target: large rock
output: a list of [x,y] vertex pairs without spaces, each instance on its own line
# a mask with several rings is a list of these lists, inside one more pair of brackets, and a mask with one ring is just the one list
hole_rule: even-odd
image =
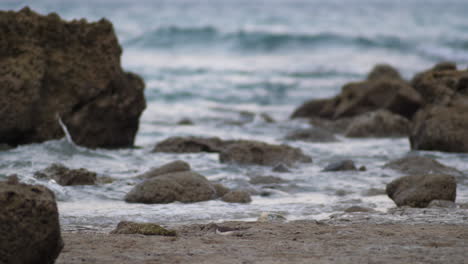
[[37,172],[33,175],[37,178],[42,179],[51,179],[55,180],[59,184],[64,186],[79,185],[92,185],[96,184],[96,179],[97,173],[89,171],[83,168],[77,169],[70,169],[66,167],[61,164],[53,164],[43,170]]
[[34,264],[38,263],[49,264],[53,264],[64,246],[61,236],[57,207],[54,194],[49,190],[43,186],[22,184],[11,181],[9,182],[0,182],[0,263],[17,264]]
[[125,201],[131,203],[144,203],[148,204],[161,203],[169,203],[177,201],[185,203],[204,201],[216,198],[217,193],[215,187],[203,176],[194,172],[188,171],[181,172],[178,172],[166,174],[153,178],[147,180],[135,186],[125,197]]
[[144,179],[154,178],[165,174],[179,172],[186,171],[190,171],[191,169],[190,165],[184,161],[178,160],[171,162],[163,165],[163,166],[149,170],[149,171],[137,176],[137,178]]
[[386,110],[381,109],[377,111],[367,113],[355,118],[353,122],[349,125],[345,133],[345,136],[350,137],[401,137],[408,136],[410,128],[410,122],[405,118],[399,115],[394,114]]
[[432,150],[450,152],[468,152],[468,99],[465,105],[461,104],[450,106],[445,106],[431,105],[420,111],[418,113],[415,117],[411,131],[410,140],[411,148],[417,150]]
[[455,201],[456,197],[456,181],[454,177],[450,175],[438,174],[428,174],[424,175],[414,175],[401,177],[386,185],[386,194],[395,202],[397,206],[407,206],[425,208],[433,200],[442,200]]
[[442,164],[435,160],[431,158],[422,156],[410,156],[406,157],[392,161],[384,165],[384,168],[388,168],[392,169],[397,170],[408,175],[425,174],[446,174],[456,176],[461,176],[464,174],[456,169]]
[[138,128],[139,118],[145,107],[144,91],[144,83],[141,78],[134,74],[123,72],[120,63],[121,49],[111,23],[104,19],[90,24],[84,20],[66,22],[54,13],[44,16],[25,8],[18,12],[0,10],[0,119],[3,123],[0,127],[0,143],[15,145],[61,138],[64,134],[58,119],[66,125],[73,140],[77,144],[93,148],[97,147],[114,148],[132,146]]
[[297,162],[312,162],[312,158],[304,154],[300,149],[285,145],[273,145],[258,141],[240,140],[230,144],[220,153],[219,160],[223,163],[234,163],[252,165],[274,166],[281,163],[290,166]]
[[423,105],[423,101],[419,93],[415,90],[399,76],[398,72],[387,65],[377,65],[369,75],[366,81],[349,83],[343,86],[341,93],[333,98],[313,100],[307,102],[294,111],[291,117],[294,118],[300,117],[311,118],[317,117],[329,119],[335,119],[355,116],[380,109],[385,109],[410,119],[416,111]]
[[153,152],[185,153],[210,152],[220,152],[223,147],[225,142],[219,138],[215,137],[208,138],[202,137],[171,137],[167,139],[160,142],[154,147]]

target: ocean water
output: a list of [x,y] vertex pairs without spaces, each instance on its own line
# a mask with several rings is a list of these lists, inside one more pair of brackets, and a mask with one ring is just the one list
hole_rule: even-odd
[[[122,65],[125,69],[139,74],[145,79],[147,107],[141,118],[136,143],[138,149],[94,150],[76,146],[66,139],[27,145],[0,152],[0,178],[16,172],[24,182],[45,184],[57,194],[62,226],[67,229],[88,228],[94,230],[106,230],[122,220],[151,221],[169,225],[229,220],[254,220],[264,211],[283,213],[288,219],[324,219],[353,205],[370,207],[383,212],[395,205],[386,195],[369,197],[362,194],[371,188],[385,189],[385,184],[402,174],[381,167],[389,161],[411,153],[407,138],[387,139],[351,139],[340,137],[337,143],[309,143],[284,141],[284,136],[294,129],[307,127],[306,122],[287,119],[294,109],[307,99],[333,96],[347,82],[363,79],[376,63],[389,63],[399,69],[406,79],[440,61],[451,60],[466,69],[468,62],[468,1],[454,1],[418,0],[404,1],[352,0],[348,1],[328,0],[252,0],[248,1],[210,0],[133,1],[129,0],[60,1],[56,0],[0,1],[1,10],[17,10],[26,5],[43,14],[55,12],[66,19],[85,18],[92,22],[104,16],[113,23],[123,49]],[[133,176],[176,159],[188,161],[194,170],[231,188],[242,188],[272,192],[268,197],[253,195],[253,203],[244,205],[212,201],[189,204],[176,203],[160,205],[127,204],[122,199],[135,183]],[[253,139],[273,143],[286,143],[300,148],[315,161],[311,164],[299,164],[289,173],[275,173],[269,168],[257,166],[239,166],[219,163],[217,154],[166,154],[149,152],[156,143],[168,137],[181,135],[216,136],[226,139]],[[58,161],[71,168],[85,168],[116,179],[113,183],[94,186],[63,187],[52,181],[40,181],[33,177],[34,172]],[[468,174],[468,155],[437,152],[415,152],[435,159]],[[328,163],[343,158],[354,160],[358,166],[365,165],[367,172],[320,172]],[[273,175],[289,181],[272,189],[250,185],[248,181],[252,175]],[[468,182],[465,177],[458,181],[457,202],[468,202]],[[257,115],[251,121],[242,114],[242,110],[258,114],[268,113],[277,123],[266,123]],[[184,117],[193,120],[195,126],[181,126],[176,123]],[[449,223],[460,219],[443,213],[439,221]]]

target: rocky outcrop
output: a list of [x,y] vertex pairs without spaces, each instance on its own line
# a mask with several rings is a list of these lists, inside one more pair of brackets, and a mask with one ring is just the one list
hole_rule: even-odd
[[10,181],[11,182],[0,182],[0,263],[17,264],[34,264],[38,263],[53,264],[63,248],[63,242],[61,236],[57,207],[54,194],[48,189],[42,186],[36,185],[28,185]]
[[59,123],[59,119],[65,124],[74,142],[81,145],[93,148],[99,147],[110,148],[128,147],[133,145],[135,135],[137,131],[140,115],[145,108],[144,83],[140,77],[134,74],[124,72],[121,67],[120,58],[122,51],[111,23],[104,19],[90,24],[85,20],[64,21],[55,13],[43,16],[25,8],[18,12],[8,11],[0,11],[0,112],[1,125],[0,130],[0,142],[15,146],[21,144],[44,141],[64,137],[64,132]]
[[315,128],[302,129],[294,131],[288,134],[285,139],[290,140],[298,141],[315,142],[335,142],[339,140],[334,136],[334,134],[333,133],[325,129],[318,127],[313,127]]
[[386,194],[394,201],[397,206],[406,206],[423,208],[428,206],[431,201],[436,200],[442,200],[455,201],[456,197],[456,181],[454,177],[450,175],[440,174],[428,174],[424,175],[414,175],[401,177],[386,185]]
[[364,114],[355,118],[353,122],[349,125],[345,133],[345,136],[350,137],[360,138],[365,137],[404,137],[409,135],[410,127],[410,122],[405,118],[399,115],[394,114],[386,110],[381,109],[377,111]]
[[160,142],[154,147],[153,152],[183,153],[213,152],[220,152],[224,146],[225,142],[219,138],[215,137],[208,138],[200,137],[171,137],[167,139]]
[[245,191],[239,190],[234,190],[236,191],[231,191],[225,194],[222,198],[222,199],[224,202],[233,203],[249,203],[252,201],[249,193]]
[[134,187],[125,197],[125,201],[131,203],[144,203],[148,204],[161,203],[169,203],[177,201],[187,203],[205,201],[216,198],[216,190],[212,184],[203,176],[191,171],[184,171],[172,173],[164,174],[160,176],[146,180]]
[[339,161],[333,162],[327,165],[323,170],[324,172],[343,171],[356,171],[357,169],[355,165],[354,161],[350,160],[341,160]]
[[109,233],[112,234],[136,234],[147,235],[170,236],[176,236],[176,231],[167,229],[160,226],[156,224],[150,223],[141,223],[125,221],[121,221],[114,230]]
[[452,175],[457,177],[463,175],[463,173],[456,169],[442,164],[435,160],[431,158],[422,156],[410,156],[406,157],[392,161],[384,165],[384,168],[388,168],[396,170],[408,175],[425,174],[445,174]]
[[147,172],[137,176],[137,178],[142,179],[148,179],[157,177],[165,174],[179,172],[188,171],[192,170],[189,164],[184,161],[178,160],[171,162],[163,165],[163,166],[156,168],[151,169]]
[[450,106],[445,106],[431,105],[418,112],[414,119],[410,137],[411,148],[417,150],[432,150],[450,152],[468,152],[468,99],[465,106],[462,104]]
[[350,83],[344,85],[340,94],[332,98],[313,100],[307,102],[294,111],[291,117],[295,118],[299,117],[312,118],[316,117],[328,119],[336,119],[355,116],[380,109],[384,109],[407,118],[411,118],[416,111],[422,106],[424,102],[418,92],[401,79],[397,71],[387,65],[377,65],[369,75],[366,81]]
[[79,185],[92,185],[96,184],[96,179],[97,173],[89,171],[83,168],[77,169],[70,169],[66,167],[61,164],[53,164],[43,170],[37,172],[33,175],[37,178],[42,179],[51,179],[55,180],[59,184],[64,186]]
[[311,158],[303,153],[300,149],[285,145],[273,145],[258,141],[240,140],[227,146],[220,154],[219,158],[221,163],[233,163],[251,165],[274,166],[281,163],[290,166],[297,162],[312,162]]

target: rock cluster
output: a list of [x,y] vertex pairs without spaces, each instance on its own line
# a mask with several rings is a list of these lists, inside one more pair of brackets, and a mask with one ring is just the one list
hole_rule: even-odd
[[34,176],[40,179],[51,179],[55,180],[59,184],[64,186],[79,185],[92,185],[96,184],[96,178],[97,174],[88,170],[83,168],[77,169],[70,169],[66,167],[61,164],[53,164],[43,170],[36,172]]

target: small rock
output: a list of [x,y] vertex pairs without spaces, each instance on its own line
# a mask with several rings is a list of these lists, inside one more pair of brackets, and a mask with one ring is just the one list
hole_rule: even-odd
[[351,160],[342,160],[340,161],[339,161],[331,163],[324,168],[323,171],[325,172],[342,171],[346,171],[351,170],[356,171],[357,169],[353,161]]
[[367,170],[366,166],[360,166],[359,169],[359,171],[367,171]]
[[273,172],[286,173],[287,173],[291,172],[287,166],[281,163],[277,165],[272,169]]
[[256,176],[250,179],[250,181],[251,184],[278,184],[288,182],[278,177],[272,176]]
[[444,200],[455,201],[456,195],[456,182],[454,177],[450,175],[438,174],[428,174],[424,175],[414,175],[401,177],[386,185],[386,194],[395,202],[397,206],[407,206],[423,208],[428,206],[429,203],[433,200]]
[[350,194],[350,192],[342,189],[338,190],[336,190],[335,193],[335,195],[340,196],[345,196],[349,194]]
[[265,113],[261,113],[260,116],[263,120],[264,122],[269,123],[274,123],[276,122],[275,119],[273,119],[270,115]]
[[409,135],[410,128],[410,124],[409,120],[399,115],[392,113],[387,110],[382,109],[372,112],[366,113],[355,118],[353,122],[350,124],[345,132],[346,137],[360,138],[367,137],[405,137]]
[[182,119],[176,124],[181,125],[185,125],[187,126],[194,125],[193,121],[191,119],[187,118],[184,118]]
[[235,203],[249,203],[252,201],[249,193],[245,191],[241,191],[237,190],[239,191],[231,191],[226,194],[222,197],[222,199],[224,202]]
[[12,174],[14,175],[9,175],[7,178],[7,183],[13,185],[17,184],[19,183],[19,179],[17,174]]
[[451,71],[457,70],[457,66],[455,62],[445,61],[444,61],[436,64],[432,69],[434,71],[440,71],[453,70]]
[[374,66],[374,67],[368,75],[366,80],[375,80],[387,78],[388,79],[395,79],[402,80],[401,76],[397,70],[393,67],[387,64],[379,64]]
[[463,175],[463,173],[452,167],[446,166],[431,158],[422,156],[409,156],[403,158],[392,161],[384,165],[384,168],[388,168],[396,170],[409,175],[416,174],[447,174],[452,175],[458,177]]
[[140,223],[124,221],[121,221],[114,230],[109,233],[112,234],[136,234],[147,235],[170,236],[176,236],[176,231],[166,229],[156,224],[150,223]]
[[214,189],[215,187],[217,197],[222,197],[226,194],[230,192],[230,189],[219,183],[215,183],[217,184],[213,184]]
[[80,185],[92,185],[96,184],[96,179],[97,173],[89,171],[83,168],[77,169],[70,169],[66,167],[61,164],[54,163],[45,169],[41,171],[35,172],[34,176],[39,179],[53,179],[59,184],[63,186]]
[[427,207],[430,208],[456,208],[457,206],[453,201],[443,200],[432,200],[428,205]]
[[375,210],[371,208],[364,207],[358,206],[352,206],[346,209],[345,210],[346,213],[365,212],[375,212]]
[[386,194],[386,190],[384,189],[370,188],[372,189],[370,189],[363,193],[363,196],[373,196],[384,195]]
[[224,146],[224,142],[220,138],[214,137],[207,138],[201,137],[171,137],[167,139],[160,142],[156,145],[152,151],[153,152],[181,153],[187,153],[210,152],[220,152],[223,146]]
[[310,142],[334,142],[338,141],[334,134],[331,132],[322,128],[317,127],[313,127],[315,128],[302,129],[294,131],[288,134],[286,137],[287,140],[296,140]]
[[160,167],[151,169],[149,171],[137,176],[137,178],[142,179],[148,179],[160,176],[165,174],[179,172],[186,171],[190,171],[191,169],[190,165],[184,161],[178,160],[165,164]]
[[283,215],[275,213],[267,212],[262,212],[260,216],[258,217],[257,222],[264,222],[277,223],[281,223],[286,221],[287,220]]

